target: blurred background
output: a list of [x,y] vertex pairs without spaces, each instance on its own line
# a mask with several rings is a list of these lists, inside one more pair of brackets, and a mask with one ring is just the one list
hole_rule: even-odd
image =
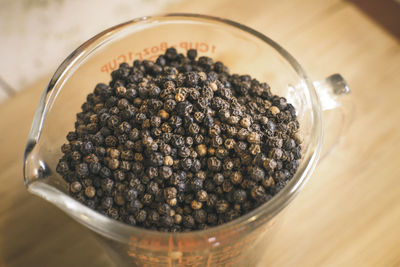
[[161,11],[178,0],[117,0],[113,1],[101,0],[91,0],[85,1],[73,0],[69,1],[65,0],[0,0],[0,27],[1,45],[0,56],[1,60],[0,67],[0,102],[9,96],[17,92],[38,79],[55,71],[56,67],[78,46],[96,34],[112,26],[137,17],[153,14]]
[[[320,23],[322,17],[327,18],[345,7],[344,2],[351,3],[363,12],[363,16],[367,16],[389,32],[399,35],[399,0],[365,1],[360,0],[338,1],[327,0],[322,3],[315,1],[284,1],[278,5],[271,5],[263,1],[249,1],[245,3],[238,1],[196,1],[174,0],[89,0],[85,1],[73,0],[0,0],[0,33],[1,39],[0,60],[0,103],[17,92],[45,76],[49,76],[56,68],[74,49],[94,35],[109,27],[137,17],[170,11],[202,12],[238,20],[268,35],[281,41],[289,40],[291,36],[297,38],[296,32],[302,31],[312,23]],[[290,40],[283,46],[290,48]],[[292,15],[295,10],[297,15]]]
[[30,126],[42,92],[57,67],[79,45],[101,31],[114,25],[137,17],[166,12],[182,12],[206,14],[228,18],[254,28],[281,44],[300,62],[313,80],[319,80],[337,72],[342,74],[350,86],[354,112],[350,130],[333,152],[320,163],[305,188],[287,209],[286,220],[273,240],[273,245],[266,251],[265,260],[260,266],[400,266],[400,145],[399,106],[400,92],[400,0],[246,0],[113,0],[0,0],[0,238],[0,266],[111,266],[110,261],[87,230],[50,204],[29,194],[23,185],[22,166],[23,155]]

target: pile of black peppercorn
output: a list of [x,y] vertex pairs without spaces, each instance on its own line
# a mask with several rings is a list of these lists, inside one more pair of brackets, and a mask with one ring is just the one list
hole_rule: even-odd
[[297,170],[301,156],[300,138],[298,133],[299,125],[294,107],[283,98],[272,94],[269,86],[246,75],[229,74],[229,70],[223,63],[204,56],[197,58],[197,50],[188,50],[187,55],[179,54],[175,48],[170,48],[154,62],[147,60],[135,60],[132,67],[127,63],[120,64],[119,68],[111,73],[112,81],[108,84],[100,83],[95,86],[94,92],[89,94],[75,123],[75,130],[67,133],[68,142],[61,147],[63,155],[55,169],[68,183],[70,193],[74,198],[100,213],[128,224],[155,230],[177,232],[203,229],[225,223],[239,217],[264,203],[283,188]]

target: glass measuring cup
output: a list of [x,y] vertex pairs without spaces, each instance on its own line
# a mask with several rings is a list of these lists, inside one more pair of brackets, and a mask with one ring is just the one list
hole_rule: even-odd
[[[234,266],[255,266],[267,248],[270,236],[276,232],[275,225],[280,221],[278,215],[300,190],[311,174],[321,154],[323,135],[323,109],[329,109],[335,114],[342,114],[346,112],[339,96],[348,92],[348,88],[340,75],[334,75],[321,82],[312,83],[302,68],[293,57],[276,43],[262,34],[243,25],[231,21],[213,17],[189,14],[168,14],[159,16],[140,18],[111,28],[90,39],[71,54],[56,71],[42,97],[35,115],[25,153],[24,178],[28,191],[51,202],[79,222],[96,233],[98,238],[118,266]],[[74,127],[75,116],[86,97],[98,82],[108,82],[111,71],[124,61],[131,63],[135,59],[154,59],[169,46],[175,46],[180,53],[195,47],[201,55],[206,55],[223,62],[229,67],[232,73],[249,74],[261,81],[268,82],[275,94],[285,96],[296,108],[303,138],[303,157],[297,172],[287,186],[267,203],[247,214],[231,222],[205,230],[185,233],[163,233],[130,226],[108,218],[85,206],[68,196],[67,185],[55,169],[61,154],[60,147],[65,141],[65,134]],[[342,122],[335,117],[329,123],[335,126],[330,129],[331,141],[340,135]]]

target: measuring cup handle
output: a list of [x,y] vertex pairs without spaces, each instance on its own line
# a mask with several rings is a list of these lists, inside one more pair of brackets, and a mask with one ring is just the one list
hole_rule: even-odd
[[323,80],[313,82],[313,84],[319,96],[323,112],[324,126],[323,146],[321,155],[321,159],[324,159],[342,139],[349,128],[353,117],[354,111],[353,105],[348,96],[345,96],[351,92],[346,81],[340,74],[333,74]]

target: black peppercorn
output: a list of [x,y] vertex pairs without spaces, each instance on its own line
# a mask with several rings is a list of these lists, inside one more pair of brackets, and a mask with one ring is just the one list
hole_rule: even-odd
[[141,211],[140,209],[136,215],[136,218],[135,218],[137,222],[142,223],[145,221],[146,221],[147,217],[147,212],[145,210],[141,209]]
[[57,163],[56,171],[61,174],[64,175],[66,175],[68,173],[69,169],[68,163],[65,161],[60,160],[58,164]]
[[256,166],[253,166],[249,168],[248,173],[251,179],[253,179],[255,181],[260,181],[265,178],[265,173],[260,167]]
[[218,185],[222,185],[222,184],[224,181],[224,176],[220,173],[216,173],[213,177],[213,179],[214,183]]
[[85,191],[85,195],[89,198],[93,198],[95,196],[96,192],[95,188],[93,186],[90,186],[86,187]]
[[83,178],[87,177],[87,176],[89,173],[89,169],[87,164],[85,163],[82,163],[78,164],[75,168],[75,173],[79,176],[77,177]]
[[218,171],[221,169],[221,161],[215,157],[210,157],[207,162],[207,163],[209,170],[217,172]]
[[189,49],[187,52],[187,56],[190,60],[194,61],[197,56],[197,50],[193,49]]
[[195,226],[195,222],[194,218],[190,215],[184,215],[182,221],[183,221],[183,225],[187,228],[191,229],[192,228]]
[[197,59],[197,51],[190,48],[184,56],[174,48],[168,48],[164,55],[160,55],[155,62],[148,60],[135,60],[131,66],[127,63],[121,63],[117,69],[112,71],[110,85],[99,83],[87,97],[81,111],[76,115],[75,130],[67,134],[68,142],[61,147],[62,156],[55,169],[70,185],[70,191],[78,201],[112,218],[129,224],[156,230],[173,232],[205,229],[210,226],[225,223],[261,205],[282,189],[298,168],[301,155],[301,138],[295,109],[286,99],[272,94],[268,84],[260,82],[248,75],[230,74],[228,68],[221,62],[214,62],[211,58],[202,56]]
[[187,147],[181,146],[183,147],[179,147],[178,150],[178,155],[181,157],[185,158],[190,156],[190,152],[191,152],[189,148]]
[[191,187],[192,190],[196,192],[202,189],[203,187],[203,180],[197,178],[193,178],[195,179],[192,179],[190,183]]
[[216,212],[220,214],[223,213],[224,213],[228,210],[229,206],[228,202],[225,200],[218,200],[215,205]]
[[247,197],[247,195],[246,191],[242,189],[237,189],[239,190],[235,190],[233,194],[233,198],[235,202],[240,204],[246,201]]
[[218,216],[214,213],[208,213],[207,218],[207,223],[211,225],[213,225],[217,224],[218,218]]
[[164,195],[165,199],[171,199],[176,198],[177,194],[177,191],[175,187],[169,187],[165,189],[164,190]]
[[202,209],[198,209],[193,212],[193,216],[195,221],[196,222],[201,224],[206,222],[207,220],[207,213]]
[[81,191],[82,190],[82,186],[81,183],[80,183],[76,181],[74,182],[70,185],[70,191],[73,193],[77,193]]

